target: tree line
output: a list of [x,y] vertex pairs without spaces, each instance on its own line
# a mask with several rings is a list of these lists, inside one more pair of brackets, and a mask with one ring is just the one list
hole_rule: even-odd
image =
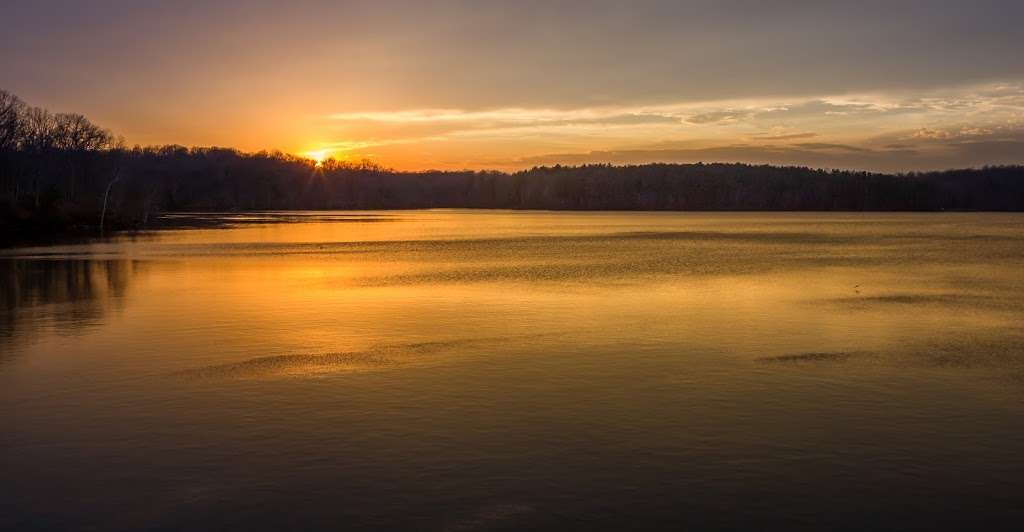
[[808,167],[713,163],[676,164],[545,166],[514,172],[480,171],[397,172],[371,163],[328,160],[319,165],[309,159],[279,152],[244,153],[233,149],[168,146],[131,147],[80,114],[56,113],[30,106],[5,90],[0,95],[0,223],[14,229],[52,231],[73,228],[96,229],[103,223],[116,228],[144,226],[159,212],[318,209],[391,209],[447,207],[528,209],[910,211],[967,210],[1024,211],[1024,165],[901,174],[814,169]]

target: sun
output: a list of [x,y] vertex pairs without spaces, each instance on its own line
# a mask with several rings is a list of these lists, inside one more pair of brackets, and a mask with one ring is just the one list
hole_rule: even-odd
[[317,167],[321,166],[325,160],[329,158],[330,154],[330,150],[326,149],[322,149],[320,150],[308,151],[302,154],[313,161]]

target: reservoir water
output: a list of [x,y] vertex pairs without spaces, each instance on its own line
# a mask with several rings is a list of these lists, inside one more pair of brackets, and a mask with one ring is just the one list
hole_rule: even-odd
[[456,210],[177,215],[174,229],[79,243],[0,250],[0,465],[0,529],[137,530],[413,530],[845,529],[1016,528],[1024,516],[1024,214],[656,213],[460,211]]

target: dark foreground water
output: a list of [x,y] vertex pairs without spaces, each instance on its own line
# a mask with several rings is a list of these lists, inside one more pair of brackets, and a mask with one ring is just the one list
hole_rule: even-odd
[[410,211],[212,217],[227,227],[168,231],[84,245],[0,250],[0,529],[157,530],[416,529],[420,530],[713,529],[1018,529],[1024,514],[1024,215],[977,214],[699,214]]

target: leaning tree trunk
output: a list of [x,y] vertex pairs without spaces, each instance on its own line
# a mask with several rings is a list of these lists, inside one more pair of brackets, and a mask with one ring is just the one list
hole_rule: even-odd
[[115,173],[113,179],[108,184],[105,190],[99,227],[100,236],[103,236],[104,232],[104,226],[105,218],[108,202],[109,193],[113,185],[120,179],[119,168]]

